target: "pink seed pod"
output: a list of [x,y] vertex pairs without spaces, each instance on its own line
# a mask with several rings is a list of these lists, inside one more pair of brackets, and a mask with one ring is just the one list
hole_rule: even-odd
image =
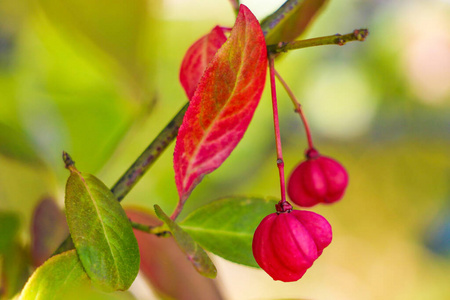
[[270,214],[263,219],[255,232],[253,239],[252,248],[254,257],[259,266],[275,280],[280,280],[284,282],[290,282],[299,280],[313,263],[321,254],[324,248],[328,246],[332,239],[332,233],[331,226],[325,218],[315,213],[309,211],[295,210],[288,212]]
[[320,203],[332,203],[341,199],[348,184],[348,175],[344,167],[337,161],[328,157],[322,156],[314,149],[309,149],[306,154],[307,160],[302,162],[294,168],[288,181],[288,194],[290,199],[296,204],[303,207],[310,207]]

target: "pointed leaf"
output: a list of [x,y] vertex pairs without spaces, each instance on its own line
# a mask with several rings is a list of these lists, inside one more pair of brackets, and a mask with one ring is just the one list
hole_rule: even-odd
[[26,284],[19,299],[22,300],[36,300],[40,299],[45,300],[60,299],[64,299],[67,291],[83,283],[88,283],[89,280],[77,255],[76,250],[72,250],[55,256],[47,261],[35,271]]
[[239,198],[228,198],[215,201],[204,206],[191,213],[187,218],[180,223],[180,226],[188,233],[203,247],[207,250],[230,261],[249,266],[258,268],[258,265],[254,259],[252,251],[252,245],[253,235],[257,227],[263,218],[269,214],[275,212],[275,205],[278,201],[255,198]]
[[81,173],[72,166],[69,166],[71,173],[66,186],[66,210],[67,220],[72,239],[84,268],[94,284],[105,291],[120,290],[127,290],[137,275],[139,268],[139,251],[136,239],[133,233],[131,225],[123,209],[108,188],[98,179],[92,175]]
[[186,200],[193,189],[200,181],[204,175],[211,172],[220,166],[236,146],[243,136],[251,120],[262,93],[265,81],[267,61],[266,45],[257,18],[242,4],[234,27],[229,38],[216,54],[203,75],[196,90],[179,131],[174,153],[174,159],[175,179],[181,202]]
[[[190,299],[203,300],[218,300],[223,299],[214,280],[200,275],[192,266],[182,251],[181,252],[173,237],[169,237],[163,238],[137,230],[134,230],[139,246],[141,257],[140,271],[150,282],[152,287],[162,299],[175,299],[186,300]],[[127,208],[126,212],[128,216],[132,221],[151,226],[159,226],[162,222],[154,214],[138,208]]]
[[292,41],[302,34],[321,8],[328,0],[288,0],[276,11],[261,22],[261,26],[265,36],[267,45],[276,44],[280,42],[288,42]]
[[175,240],[180,248],[185,254],[194,267],[198,272],[204,276],[211,278],[215,278],[217,273],[215,266],[206,253],[197,243],[172,220],[164,213],[158,205],[154,206],[157,217],[161,220],[168,226]]
[[196,41],[187,51],[182,62],[180,70],[180,81],[189,99],[191,99],[197,87],[198,83],[206,68],[218,50],[227,39],[224,33],[224,28],[217,26],[211,30],[211,32]]
[[31,227],[31,252],[34,266],[39,266],[50,257],[53,252],[64,240],[68,236],[69,232],[64,212],[60,209],[53,199],[49,198],[44,198],[36,207],[34,211]]

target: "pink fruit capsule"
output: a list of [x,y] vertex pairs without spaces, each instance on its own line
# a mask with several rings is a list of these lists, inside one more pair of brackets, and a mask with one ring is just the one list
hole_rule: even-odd
[[296,166],[290,176],[288,183],[288,194],[291,200],[296,204],[303,207],[310,207],[320,203],[332,203],[341,199],[348,184],[348,175],[344,167],[337,161],[328,157],[322,156],[314,149],[309,149],[306,154],[307,160],[302,162]]
[[324,248],[328,246],[332,239],[332,235],[331,226],[325,218],[313,212],[298,210],[294,210],[287,212],[270,214],[263,219],[254,234],[252,246],[254,257],[259,266],[275,280],[280,280],[286,282],[290,282],[299,280],[313,263],[321,254]]

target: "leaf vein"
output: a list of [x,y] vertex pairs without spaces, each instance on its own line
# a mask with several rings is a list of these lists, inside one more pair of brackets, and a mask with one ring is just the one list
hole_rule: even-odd
[[106,230],[105,225],[101,217],[101,212],[100,214],[99,208],[88,185],[85,180],[81,174],[82,173],[78,173],[78,175],[84,184],[87,191],[97,213],[99,221],[102,227],[103,232],[111,255],[112,256],[115,268],[115,272],[118,276],[120,279],[120,273],[118,272],[119,268],[117,264],[117,261],[114,253]]
[[[193,153],[191,157],[196,157],[202,147],[201,146],[207,138],[218,119],[220,119],[223,113],[223,107],[225,107],[236,94],[236,88],[240,82],[240,78],[242,71],[243,67],[244,67],[247,56],[244,51],[241,58],[242,63],[240,63],[239,68],[236,73],[236,79],[234,82],[234,84],[229,96],[222,106],[221,112],[215,116],[215,118],[211,121],[210,125],[204,132],[203,136],[197,144],[198,145]],[[187,181],[189,180],[190,175],[196,172],[201,166],[198,166],[194,168],[192,166],[195,160],[191,159],[188,163],[187,170],[183,183],[183,188],[186,188]],[[244,40],[248,32],[244,31],[244,36],[243,40]],[[248,43],[246,41],[246,45],[241,48],[246,48]],[[225,47],[220,48],[224,49]]]

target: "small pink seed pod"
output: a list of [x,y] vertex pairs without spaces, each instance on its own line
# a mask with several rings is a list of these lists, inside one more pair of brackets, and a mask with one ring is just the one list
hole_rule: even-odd
[[343,196],[348,183],[348,175],[344,167],[337,161],[328,157],[322,156],[314,149],[309,149],[306,153],[306,160],[295,167],[288,180],[288,194],[290,199],[296,204],[303,207],[310,207],[320,203],[332,203],[340,200]]

